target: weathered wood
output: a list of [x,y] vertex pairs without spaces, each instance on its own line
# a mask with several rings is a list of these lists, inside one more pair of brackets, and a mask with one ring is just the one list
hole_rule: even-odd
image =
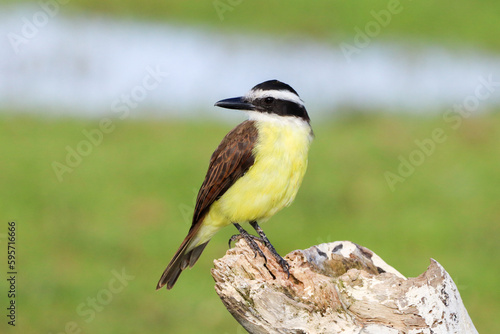
[[388,333],[392,334],[473,333],[477,332],[463,304],[457,288],[452,279],[440,264],[433,260],[425,272],[416,278],[406,278],[370,250],[348,241],[321,244],[305,250],[296,250],[285,256],[291,267],[289,279],[265,247],[261,247],[267,258],[267,264],[260,256],[256,257],[243,239],[222,258],[214,261],[215,267],[211,272],[216,282],[215,289],[228,310],[249,333]]

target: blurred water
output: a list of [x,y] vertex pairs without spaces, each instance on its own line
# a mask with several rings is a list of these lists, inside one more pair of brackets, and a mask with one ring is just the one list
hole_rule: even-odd
[[[137,117],[146,114],[171,115],[182,117],[203,114],[227,115],[213,111],[213,103],[219,99],[243,94],[254,85],[265,80],[275,78],[290,84],[298,91],[312,114],[334,112],[337,107],[416,112],[441,112],[471,95],[480,83],[479,78],[491,77],[500,82],[500,57],[468,51],[448,51],[437,46],[409,47],[376,43],[376,39],[348,62],[338,44],[320,43],[291,36],[275,37],[224,33],[206,28],[120,20],[97,16],[67,16],[57,12],[52,18],[45,12],[45,22],[39,6],[2,8],[0,15],[0,96],[0,109],[28,110],[34,112],[97,117],[114,112],[124,116],[132,115]],[[500,104],[500,87],[489,98],[481,101],[478,109]],[[19,35],[25,39],[19,43]]]

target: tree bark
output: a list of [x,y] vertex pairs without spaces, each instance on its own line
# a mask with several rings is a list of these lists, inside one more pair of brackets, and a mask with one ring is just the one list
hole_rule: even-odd
[[456,286],[449,275],[440,264],[433,260],[425,272],[416,278],[406,278],[369,249],[347,241],[322,244],[303,250],[293,251],[285,257],[290,265],[290,277],[288,278],[267,248],[260,245],[267,258],[267,264],[261,256],[256,256],[243,239],[221,259],[215,260],[212,274],[216,282],[215,288],[223,303],[236,320],[250,333],[386,333],[395,334],[477,333],[475,328],[464,306]]

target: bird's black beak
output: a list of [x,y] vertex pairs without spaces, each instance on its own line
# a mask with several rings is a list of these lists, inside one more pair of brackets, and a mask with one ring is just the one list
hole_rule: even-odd
[[235,97],[237,98],[232,98],[221,100],[215,103],[215,106],[231,109],[244,110],[255,110],[256,108],[253,104],[246,102],[243,97]]

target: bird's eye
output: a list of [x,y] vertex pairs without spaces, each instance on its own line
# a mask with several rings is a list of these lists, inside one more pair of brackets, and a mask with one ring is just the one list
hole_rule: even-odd
[[264,101],[266,102],[264,103],[271,104],[274,100],[274,98],[272,97],[266,97]]

